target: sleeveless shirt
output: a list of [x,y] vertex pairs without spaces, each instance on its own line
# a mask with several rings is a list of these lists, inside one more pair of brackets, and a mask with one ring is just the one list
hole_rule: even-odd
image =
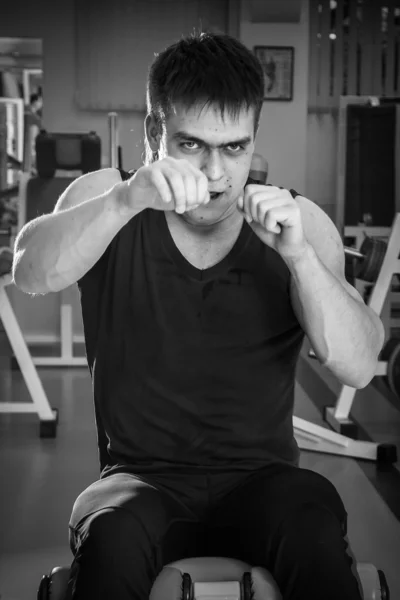
[[[299,453],[293,430],[294,389],[296,365],[305,335],[293,311],[290,298],[290,271],[278,253],[261,242],[245,220],[235,244],[224,259],[210,268],[200,270],[187,261],[174,243],[163,211],[146,209],[131,219],[116,235],[100,259],[78,282],[80,294],[88,365],[91,373],[101,472],[102,477],[117,471],[143,473],[175,471],[208,473],[222,471],[255,470],[276,462],[298,465]],[[122,179],[128,179],[132,174],[121,171]]]

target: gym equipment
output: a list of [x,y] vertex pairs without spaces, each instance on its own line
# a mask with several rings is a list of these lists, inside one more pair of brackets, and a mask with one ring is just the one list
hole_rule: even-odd
[[[23,173],[20,179],[19,194],[19,215],[18,230],[22,228],[26,222],[36,217],[35,208],[42,214],[53,210],[55,202],[68,185],[73,181],[73,177],[54,177],[55,169],[61,170],[78,169],[82,172],[86,172],[100,168],[101,150],[99,137],[94,133],[84,134],[48,134],[43,130],[37,137],[36,144],[38,172],[46,177],[30,177],[28,173]],[[38,356],[33,358],[34,364],[40,366],[87,367],[87,361],[85,356],[76,356],[74,352],[74,343],[83,345],[84,339],[83,335],[73,335],[73,297],[76,292],[75,285],[60,292],[60,354],[56,356]],[[122,165],[122,149],[117,145],[118,137],[118,113],[109,113],[108,118],[111,167],[116,165],[118,147],[118,162]],[[40,198],[40,207],[34,202],[34,198]]]
[[384,377],[385,382],[393,394],[400,400],[400,338],[390,338],[385,345],[381,353],[380,359],[387,362],[387,373]]
[[108,112],[109,137],[109,166],[114,168],[118,168],[118,151],[119,147],[118,142],[118,116],[116,112]]
[[[339,98],[337,159],[336,164],[336,184],[335,223],[343,239],[350,229],[362,226],[373,226],[377,229],[389,228],[395,213],[400,212],[400,171],[395,166],[399,164],[400,138],[400,106],[398,98],[390,98],[350,95]],[[376,231],[373,235],[381,235]]]
[[[397,447],[392,444],[381,444],[356,440],[357,434],[357,429],[355,425],[349,418],[350,412],[356,389],[349,386],[343,385],[338,399],[334,407],[325,406],[324,419],[331,426],[334,431],[294,416],[293,421],[295,436],[299,449],[388,463],[397,462]],[[388,246],[385,242],[367,237],[359,251],[349,247],[344,247],[345,255],[358,262],[357,274],[377,282],[369,304],[377,314],[380,314],[393,275],[400,272],[400,217],[400,213],[395,217]],[[399,376],[391,373],[398,373],[400,358],[386,362],[380,361],[376,375],[388,375],[388,380],[392,381],[393,389],[398,389]],[[265,183],[267,162],[258,155],[256,162],[255,177],[261,180],[260,183]],[[312,348],[309,352],[309,358],[317,358]]]
[[7,294],[6,287],[12,283],[11,269],[12,265],[12,249],[4,247],[0,249],[0,318],[28,389],[33,401],[28,403],[18,402],[0,402],[0,413],[37,413],[40,419],[40,438],[55,438],[58,422],[58,410],[50,406],[47,397],[24,339]]
[[[307,436],[311,434],[314,438],[299,440],[299,448],[388,463],[397,462],[397,447],[392,444],[381,444],[357,440],[357,426],[348,418],[357,389],[343,384],[341,391],[334,407],[325,407],[324,418],[334,431],[330,431],[294,417],[295,430],[300,431]],[[367,304],[380,316],[387,296],[391,289],[393,276],[400,274],[400,213],[396,213],[388,242],[384,253],[382,244],[374,244],[367,241],[371,238],[366,238],[365,251],[358,253],[354,251],[357,260],[365,261],[366,266],[360,267],[363,276],[367,275],[370,279],[374,278],[375,282]],[[399,387],[399,355],[396,346],[390,345],[380,357],[375,375],[386,377],[390,387],[396,394]],[[317,358],[312,349],[309,353],[309,358]],[[387,359],[383,360],[386,355]]]
[[[4,142],[1,143],[0,153],[9,156],[11,161],[13,158],[21,164],[23,160],[24,142],[24,104],[22,99],[12,98],[0,98],[0,103],[2,107],[4,106],[6,118],[5,119]],[[7,176],[7,184],[9,185],[16,182],[10,180],[11,172]],[[4,189],[4,184],[0,189]]]
[[[181,560],[164,566],[153,585],[150,595],[149,600],[174,600],[178,598],[184,600],[281,600],[281,594],[272,576],[267,570],[260,567],[254,567],[244,562],[238,560],[220,557],[202,557]],[[357,563],[357,570],[361,583],[364,600],[389,600],[389,589],[384,573],[373,565],[368,563]],[[65,600],[69,571],[69,567],[57,567],[48,575],[43,576],[38,591],[37,600]]]
[[345,253],[347,257],[351,257],[353,269],[353,276],[357,279],[367,282],[375,282],[380,272],[387,249],[387,245],[385,241],[375,238],[366,236],[364,241],[359,251],[353,248],[344,247]]
[[[33,219],[39,214],[51,213],[57,200],[74,178],[70,177],[58,177],[48,178],[34,177],[24,173],[20,179],[19,202],[19,230],[23,227],[25,223]],[[84,344],[83,333],[80,338],[73,334],[73,299],[78,293],[75,286],[71,286],[59,292],[60,304],[60,349],[58,355],[33,356],[33,361],[36,366],[56,367],[87,367],[86,355],[75,356],[74,343]],[[43,343],[40,337],[30,336],[29,344]]]
[[[40,214],[52,212],[57,199],[73,180],[75,176],[63,177],[54,177],[56,170],[62,170],[70,172],[87,173],[101,168],[101,144],[100,139],[94,131],[87,134],[70,134],[48,133],[42,129],[36,140],[36,160],[39,177],[31,177],[28,173],[23,173],[20,179],[19,192],[19,230],[23,227],[25,223]],[[87,366],[87,361],[84,355],[74,356],[74,342],[84,343],[83,334],[77,341],[73,334],[73,316],[72,312],[73,294],[76,294],[75,285],[60,292],[61,303],[60,308],[60,356],[41,356],[33,358],[34,364],[41,366]]]
[[49,133],[43,128],[37,136],[35,141],[36,153],[36,166],[39,177],[47,179],[53,178],[57,169],[68,170],[68,171],[79,170],[86,173],[101,169],[101,140],[93,130],[87,134],[57,133]]
[[[357,390],[349,386],[343,385],[339,396],[334,407],[325,407],[324,418],[335,431],[328,431],[323,428],[315,430],[315,426],[305,425],[294,418],[295,427],[303,426],[303,431],[321,435],[323,442],[315,439],[314,444],[303,441],[300,447],[306,449],[354,457],[391,463],[397,461],[397,447],[391,444],[378,444],[370,442],[357,441],[357,428],[349,418],[352,404]],[[364,255],[365,266],[361,268],[362,275],[375,280],[375,284],[372,288],[368,300],[368,305],[379,315],[381,314],[386,298],[391,289],[393,276],[400,274],[400,213],[396,213],[385,252],[382,244],[376,244],[366,243],[364,249],[360,254]],[[381,353],[375,375],[384,377],[392,391],[399,397],[399,373],[400,353],[396,342],[389,341]],[[312,350],[308,355],[312,358],[317,358]],[[371,238],[366,238],[365,243]]]
[[109,143],[109,166],[115,168],[123,169],[122,148],[119,142],[118,114],[119,113],[114,112],[110,112],[108,115]]

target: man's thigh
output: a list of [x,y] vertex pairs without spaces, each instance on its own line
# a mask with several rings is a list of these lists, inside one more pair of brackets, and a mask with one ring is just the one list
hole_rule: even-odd
[[[161,556],[164,564],[192,555],[196,552],[202,553],[203,528],[193,507],[189,507],[179,500],[179,482],[172,482],[172,487],[176,489],[176,493],[172,493],[154,478],[143,477],[127,473],[117,473],[95,482],[80,494],[73,507],[69,525],[71,550],[75,554],[76,548],[82,538],[87,535],[93,520],[104,509],[120,509],[131,515],[132,519],[144,530],[154,551]],[[187,491],[182,488],[182,495]]]
[[238,487],[222,498],[213,512],[210,524],[209,543],[220,553],[224,552],[233,557],[251,562],[259,562],[266,552],[266,548],[271,545],[285,519],[291,518],[300,509],[306,505],[313,504],[327,509],[335,515],[342,527],[345,536],[347,523],[347,514],[342,501],[334,486],[324,477],[312,471],[284,465],[276,465],[253,474],[243,480]]

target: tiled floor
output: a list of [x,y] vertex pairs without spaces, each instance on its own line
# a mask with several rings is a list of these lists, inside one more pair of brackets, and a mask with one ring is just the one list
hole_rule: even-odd
[[[55,565],[69,565],[71,558],[68,543],[67,526],[73,503],[80,492],[98,477],[98,463],[90,380],[87,369],[40,369],[39,373],[52,405],[60,409],[60,420],[56,439],[41,439],[38,434],[38,418],[34,415],[0,415],[0,600],[34,600],[41,576]],[[391,599],[400,599],[400,479],[399,464],[388,467],[379,466],[375,463],[307,452],[303,452],[301,464],[326,476],[338,488],[349,514],[349,538],[357,560],[361,562],[371,562],[384,571],[391,589]],[[379,381],[358,392],[354,404],[353,415],[365,437],[375,441],[396,443],[400,450],[400,408]],[[339,391],[339,383],[315,361],[309,360],[305,348],[299,363],[296,390],[296,415],[323,424],[319,407],[333,404]],[[11,373],[3,368],[0,372],[0,401],[30,401],[19,372]]]

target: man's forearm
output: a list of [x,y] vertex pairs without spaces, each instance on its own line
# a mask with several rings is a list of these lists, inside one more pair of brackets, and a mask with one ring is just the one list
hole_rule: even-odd
[[301,323],[311,343],[313,349],[323,365],[329,369],[344,384],[359,388],[365,387],[372,379],[376,371],[378,356],[383,344],[384,336],[383,324],[374,311],[351,296],[342,284],[319,259],[312,246],[297,260],[285,261],[291,273],[301,309]]
[[55,292],[65,288],[79,279],[95,264],[119,230],[129,221],[128,216],[120,216],[116,205],[117,201],[116,186],[102,195],[62,211],[42,216],[27,224],[20,233],[15,246],[13,275],[16,285],[23,291],[29,293],[39,293]]

